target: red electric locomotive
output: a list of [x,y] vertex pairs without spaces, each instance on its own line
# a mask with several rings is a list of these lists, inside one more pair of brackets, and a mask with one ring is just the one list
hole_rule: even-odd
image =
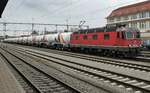
[[98,53],[107,56],[114,56],[133,57],[137,56],[140,52],[141,43],[140,36],[140,31],[137,29],[129,28],[124,25],[120,26],[106,27],[98,28],[88,29],[80,30],[76,32],[74,32],[71,36],[70,46],[72,50],[76,50],[90,52]]

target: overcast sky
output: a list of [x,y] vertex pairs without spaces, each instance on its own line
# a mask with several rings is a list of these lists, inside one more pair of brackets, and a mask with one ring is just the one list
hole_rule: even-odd
[[113,10],[120,7],[131,4],[144,1],[146,0],[9,0],[9,1],[3,14],[2,19],[0,19],[0,21],[17,22],[33,22],[52,23],[65,23],[66,25],[66,20],[68,20],[68,23],[71,24],[79,24],[79,23],[81,20],[85,20],[87,25],[88,25],[91,27],[97,27],[104,26],[106,23],[106,19],[105,19],[111,12]]
[[144,1],[146,0],[9,0],[9,2],[3,14],[3,18],[0,21],[4,21],[23,22],[30,22],[33,20],[34,22],[53,23],[66,23],[67,18],[70,24],[79,24],[80,20],[84,20],[88,22],[85,24],[89,24],[91,26],[103,26],[106,24],[106,20],[105,18],[110,14],[112,10],[122,6],[138,2]]

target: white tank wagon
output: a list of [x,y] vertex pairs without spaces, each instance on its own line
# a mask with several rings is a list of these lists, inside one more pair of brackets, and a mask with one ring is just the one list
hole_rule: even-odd
[[53,47],[55,43],[56,44],[58,41],[57,42],[58,34],[59,33],[52,33],[54,34],[43,35],[43,37],[41,41],[41,46],[45,46],[44,45],[48,47]]
[[44,43],[44,44],[54,48],[62,48],[69,47],[70,39],[70,35],[71,37],[72,32],[64,32],[62,33],[58,33],[46,35],[43,37]]
[[60,33],[55,33],[46,35],[32,36],[27,37],[13,38],[4,40],[4,41],[9,42],[22,44],[33,45],[46,47],[50,47],[59,49],[68,48],[70,43],[70,40],[72,32],[64,32]]
[[22,44],[26,45],[28,40],[28,37],[23,37]]
[[12,38],[6,38],[8,39],[4,39],[3,42],[10,43],[12,42]]
[[12,38],[12,42],[15,43],[16,43],[18,38]]
[[32,37],[31,35],[32,39],[31,45],[35,46],[36,44],[36,40],[37,36],[33,35]]
[[17,43],[18,38],[11,38],[9,39],[10,43],[12,42],[13,43]]
[[58,38],[59,43],[61,44],[63,48],[65,47],[69,47],[70,42],[71,38],[71,34],[74,32],[66,32],[62,33],[59,33]]
[[36,46],[40,46],[43,38],[43,35],[40,35],[35,37],[35,41],[34,42]]
[[20,36],[19,38],[18,36],[17,41],[16,43],[19,44],[20,40]]
[[18,44],[23,44],[24,42],[24,37],[19,37],[17,41]]
[[3,42],[12,43],[17,43],[18,38],[7,38],[6,40],[5,38]]
[[32,45],[32,36],[29,36],[27,40],[27,45]]
[[61,41],[59,42],[67,44],[70,43],[71,38],[71,34],[74,32],[67,32],[65,33],[61,33],[60,36],[62,37],[63,41],[64,42]]

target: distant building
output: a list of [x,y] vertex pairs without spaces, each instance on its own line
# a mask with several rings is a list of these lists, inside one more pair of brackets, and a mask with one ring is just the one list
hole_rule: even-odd
[[107,18],[107,24],[109,25],[113,25],[119,23],[123,24],[127,24],[128,27],[134,27],[140,29],[140,30],[142,33],[143,40],[144,39],[150,39],[150,0],[148,0],[143,2],[142,2],[126,6],[122,7],[119,8],[113,11],[112,12]]

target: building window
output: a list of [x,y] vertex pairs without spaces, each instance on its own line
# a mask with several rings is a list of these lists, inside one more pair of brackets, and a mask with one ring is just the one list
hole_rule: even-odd
[[87,35],[83,36],[84,41],[85,40],[89,39],[88,38]]
[[131,19],[137,19],[137,15],[135,14],[133,15],[131,15]]
[[127,24],[126,22],[126,27],[129,27],[129,23]]
[[149,23],[149,27],[147,28],[150,28],[150,20]]
[[146,29],[146,22],[141,22],[139,23],[140,29]]
[[98,36],[97,35],[93,35],[93,40],[97,40]]
[[131,27],[136,28],[137,28],[137,22],[133,22],[135,23],[131,23]]
[[105,40],[109,40],[110,38],[109,34],[104,34],[104,38]]
[[125,20],[129,20],[129,17],[128,16],[124,16],[123,20],[124,19]]
[[110,22],[114,22],[114,18],[110,18],[109,21]]
[[121,21],[121,18],[119,17],[115,20],[120,21]]
[[149,23],[150,22],[146,21],[146,29],[150,28],[149,27]]
[[145,18],[146,16],[146,12],[143,12],[139,13],[139,18]]

